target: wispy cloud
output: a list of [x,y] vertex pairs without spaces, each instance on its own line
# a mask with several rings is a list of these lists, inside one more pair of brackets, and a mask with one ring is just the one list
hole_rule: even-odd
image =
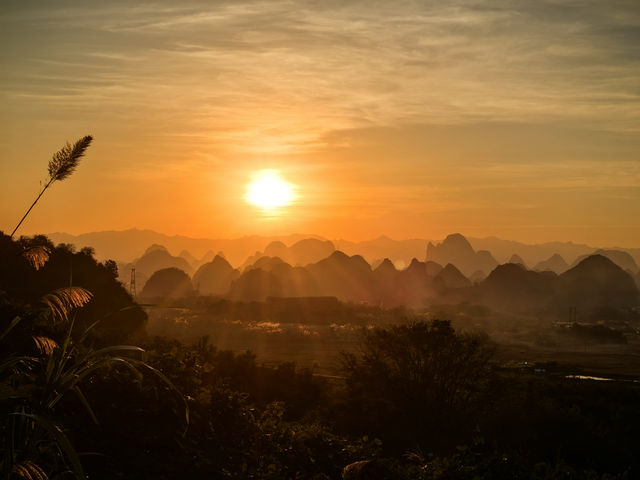
[[[110,115],[117,107],[149,110],[153,118],[174,118],[187,130],[205,132],[238,149],[255,150],[254,141],[299,147],[302,140],[313,145],[327,131],[374,125],[392,126],[407,123],[445,124],[484,121],[528,121],[572,120],[614,130],[637,130],[640,119],[640,95],[639,14],[632,2],[461,2],[286,2],[188,2],[177,5],[163,1],[134,7],[126,3],[32,4],[3,15],[3,25],[33,33],[31,40],[15,45],[16,55],[10,57],[11,71],[4,75],[0,87],[5,96],[55,104],[105,108]],[[81,72],[70,70],[69,65],[82,65]],[[43,48],[47,37],[57,39]]]
[[[557,0],[349,1],[153,1],[135,5],[128,1],[42,1],[1,3],[0,8],[0,88],[2,145],[25,144],[18,131],[59,138],[86,127],[108,141],[109,178],[164,181],[197,177],[199,170],[246,171],[261,162],[299,165],[295,174],[302,179],[327,175],[339,185],[333,192],[307,190],[308,197],[318,194],[317,209],[343,202],[345,217],[357,209],[412,213],[496,207],[500,194],[529,192],[512,204],[530,208],[539,190],[587,192],[591,187],[613,198],[617,188],[624,198],[633,198],[640,183],[637,161],[640,126],[640,10],[636,1]],[[496,133],[495,125],[512,126]],[[354,193],[356,181],[363,189]]]

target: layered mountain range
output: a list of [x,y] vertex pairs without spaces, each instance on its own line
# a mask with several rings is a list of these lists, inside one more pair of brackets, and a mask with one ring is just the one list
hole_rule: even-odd
[[[414,258],[405,269],[399,269],[386,257],[373,268],[361,255],[348,255],[336,249],[322,259],[314,258],[329,251],[333,245],[317,240],[293,244],[290,248],[283,244],[272,244],[263,253],[252,256],[241,269],[236,269],[221,255],[202,265],[193,273],[192,282],[193,289],[203,295],[215,295],[241,301],[263,301],[271,297],[334,297],[342,301],[391,307],[398,306],[420,307],[432,304],[456,304],[462,302],[485,305],[497,310],[513,312],[538,311],[567,311],[568,307],[590,310],[606,307],[626,309],[637,308],[640,298],[636,282],[640,282],[639,268],[624,255],[605,251],[582,258],[569,269],[558,254],[535,267],[547,267],[540,271],[527,269],[523,260],[515,254],[508,263],[499,264],[489,252],[476,252],[462,235],[453,234],[438,245],[430,244],[424,262]],[[172,264],[152,275],[140,296],[150,301],[167,294],[167,285],[153,281],[155,276],[166,270],[180,268]],[[148,256],[158,257],[159,248],[154,248],[141,258],[135,265],[146,265]],[[178,262],[183,257],[172,257],[165,249],[163,254],[167,262]],[[471,280],[468,272],[481,276],[480,280]],[[183,277],[175,288],[185,289]],[[278,252],[283,256],[265,255]],[[627,271],[623,265],[635,270]]]
[[[202,258],[208,254],[207,262],[214,258],[216,253],[223,252],[226,259],[235,267],[241,266],[257,252],[263,255],[280,256],[280,253],[271,252],[265,253],[270,243],[277,242],[289,246],[301,240],[311,239],[328,240],[315,235],[259,236],[249,236],[233,239],[218,239],[192,238],[184,236],[171,236],[148,230],[131,229],[122,231],[109,231],[88,233],[80,235],[71,235],[64,233],[54,233],[47,235],[56,243],[74,244],[78,249],[87,246],[92,247],[95,251],[96,257],[101,260],[114,259],[124,264],[136,261],[151,244],[163,245],[172,255],[181,256],[191,263],[194,258],[202,263]],[[556,253],[571,265],[580,256],[592,254],[599,248],[570,242],[550,242],[539,244],[526,244],[494,237],[480,238],[465,237],[475,251],[488,251],[495,260],[500,264],[509,262],[514,254],[518,255],[529,268],[547,260]],[[384,258],[388,258],[399,268],[407,267],[413,258],[424,259],[429,242],[437,246],[438,241],[423,239],[396,240],[383,236],[375,239],[356,242],[338,239],[331,241],[334,249],[339,250],[350,256],[361,255],[369,264],[377,266]],[[636,263],[640,263],[640,248],[623,248],[613,247],[606,249],[624,252],[630,255]],[[192,265],[196,269],[201,265]],[[330,253],[325,252],[324,258]]]
[[[568,307],[595,308],[599,306],[630,308],[638,305],[639,268],[634,258],[628,251],[609,249],[594,249],[569,261],[556,252],[529,267],[521,252],[515,251],[502,263],[489,250],[476,250],[470,241],[461,234],[452,234],[440,242],[427,242],[421,254],[407,262],[402,259],[385,257],[372,261],[359,254],[350,254],[337,249],[334,243],[320,238],[292,238],[288,243],[282,240],[273,240],[234,266],[222,251],[207,250],[199,257],[184,249],[174,256],[165,246],[153,244],[131,262],[118,264],[120,280],[128,286],[133,268],[141,299],[175,298],[195,294],[221,296],[243,301],[262,301],[270,297],[334,297],[342,301],[379,305],[391,307],[400,305],[418,307],[430,304],[467,302],[486,305],[498,310],[515,311]],[[379,255],[384,250],[375,250],[374,242],[366,244],[370,254]],[[385,238],[381,243],[392,249],[401,244]],[[415,241],[407,241],[411,248],[416,248]]]

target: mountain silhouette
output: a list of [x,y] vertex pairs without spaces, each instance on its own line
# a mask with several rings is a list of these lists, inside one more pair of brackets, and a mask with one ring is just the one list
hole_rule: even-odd
[[558,282],[555,303],[561,307],[575,307],[579,309],[585,309],[603,306],[626,308],[637,306],[639,301],[638,288],[630,274],[604,255],[596,254],[588,257],[558,277]]
[[449,263],[435,276],[434,281],[438,286],[449,288],[464,288],[472,285],[472,282],[459,271],[454,265]]
[[[271,241],[280,241],[288,245],[309,238],[322,238],[316,235],[300,234],[267,237],[254,235],[230,239],[194,238],[178,235],[167,235],[150,230],[130,229],[129,230],[92,232],[76,235],[58,232],[47,235],[54,243],[63,243],[75,245],[79,251],[84,246],[93,247],[97,259],[102,260],[113,259],[122,264],[133,261],[146,247],[154,243],[166,246],[170,252],[188,251],[197,258],[208,252],[225,252],[225,257],[234,266],[241,265],[252,253],[263,250]],[[486,250],[491,252],[493,257],[501,262],[506,262],[515,251],[529,265],[535,265],[557,253],[569,261],[579,256],[592,254],[599,247],[567,242],[550,242],[538,244],[529,244],[492,237],[482,238],[467,237],[468,241],[476,251]],[[371,263],[377,259],[389,258],[397,265],[408,265],[412,258],[423,258],[429,239],[392,240],[387,235],[375,239],[356,242],[345,240],[334,240],[334,246],[349,255],[359,254]],[[636,264],[640,263],[640,248],[616,248],[611,248],[629,253],[635,260]],[[216,253],[201,261],[200,265],[212,260]],[[450,262],[437,262],[443,265]],[[471,274],[463,271],[466,276]]]
[[270,297],[280,297],[284,296],[284,291],[281,283],[278,277],[274,273],[266,271],[260,268],[250,269],[242,273],[239,278],[231,283],[229,293],[229,297],[234,300],[253,301],[263,301]]
[[183,258],[191,267],[195,269],[198,268],[198,261],[190,252],[186,250],[182,250],[179,254],[178,257]]
[[425,271],[428,276],[430,276],[434,277],[443,270],[443,266],[438,263],[431,261],[426,261],[425,264]]
[[190,275],[193,273],[194,269],[184,258],[174,256],[170,254],[166,248],[160,245],[151,245],[140,258],[133,262],[136,269],[136,273],[151,277],[152,274],[159,270],[173,267],[181,270]]
[[283,242],[279,241],[274,241],[269,243],[265,249],[263,256],[276,257],[282,258],[288,256],[288,248]]
[[275,272],[287,270],[293,267],[289,264],[283,260],[278,256],[262,256],[256,260],[253,264],[246,267],[245,270],[246,271],[253,269],[261,269],[265,271],[271,272]]
[[256,263],[247,269],[261,269],[275,275],[278,279],[282,288],[282,295],[289,297],[297,297],[318,296],[322,295],[319,291],[315,280],[309,271],[303,267],[294,267],[284,261],[278,257],[262,257],[256,261]]
[[383,283],[388,283],[392,282],[395,277],[398,273],[398,271],[393,264],[388,258],[384,258],[379,264],[373,271],[374,277],[378,279]]
[[528,270],[520,264],[507,263],[496,267],[482,283],[478,285],[479,301],[497,310],[510,311],[520,311],[546,307],[554,294],[554,286],[557,275],[552,272],[537,272]]
[[528,265],[535,265],[557,253],[567,259],[574,259],[579,256],[593,252],[596,249],[587,245],[570,242],[549,242],[538,244],[527,244],[515,241],[501,239],[496,237],[478,238],[467,238],[475,250],[489,250],[500,263],[505,263],[515,253],[526,261]]
[[514,253],[511,257],[507,263],[519,264],[521,265],[526,269],[527,267],[525,262],[519,255]]
[[192,295],[194,293],[191,281],[189,277],[184,271],[174,267],[159,270],[152,274],[142,290],[140,294],[140,298],[146,301],[155,301],[170,300],[182,298]]
[[195,288],[199,293],[207,295],[225,295],[229,290],[231,283],[239,277],[239,272],[232,267],[222,256],[216,255],[213,260],[202,265],[196,272],[193,277],[193,284]]
[[476,252],[468,241],[463,235],[457,233],[447,236],[442,243],[435,245],[429,241],[427,249],[427,259],[445,265],[450,263],[456,266],[464,275],[470,275],[478,270],[487,273],[493,270],[498,264],[489,251],[480,251]]
[[155,251],[169,251],[163,245],[159,244],[152,244],[148,247],[147,247],[143,255],[145,255],[151,253]]
[[548,260],[542,261],[535,265],[533,269],[535,271],[552,271],[559,275],[564,272],[570,267],[561,255],[557,254],[553,254]]
[[[279,286],[276,290],[280,296],[291,297],[310,297],[322,295],[314,279],[307,269],[303,267],[293,267],[278,257],[261,257],[252,265],[248,266],[235,283],[234,290],[236,297],[246,299],[266,298],[270,296],[276,296],[275,291],[271,291],[256,280],[258,274],[248,274],[254,270],[261,270],[273,276],[263,278],[274,278]],[[261,291],[252,291],[256,287]]]
[[414,258],[406,269],[400,271],[396,277],[396,281],[394,283],[392,295],[395,300],[395,303],[414,307],[423,307],[428,297],[432,295],[433,291],[433,277],[427,274],[427,266],[425,262],[421,262]]
[[487,276],[484,272],[480,270],[477,270],[468,277],[471,282],[475,284],[475,283],[479,283],[483,281],[487,278]]
[[384,235],[375,239],[356,242],[349,241],[343,239],[334,241],[336,248],[351,256],[357,254],[361,255],[373,266],[377,266],[376,261],[388,258],[396,265],[408,265],[413,258],[420,258],[423,256],[429,240],[425,239],[417,239],[395,240]]
[[227,261],[226,257],[222,251],[218,251],[216,254],[213,250],[208,250],[199,260],[195,257],[191,256],[189,252],[185,250],[188,255],[182,257],[189,261],[188,257],[194,258],[194,261],[189,263],[193,266],[194,270],[198,270],[202,266],[207,263],[213,261],[216,256],[219,256]]
[[387,257],[372,271],[373,278],[376,286],[377,292],[376,296],[379,302],[383,305],[392,305],[396,303],[396,301],[393,295],[395,283],[399,274],[399,273],[394,264]]
[[[340,251],[333,251],[329,256],[306,266],[293,266],[280,257],[259,255],[241,274],[219,255],[203,266],[195,273],[193,283],[201,294],[226,295],[235,300],[262,301],[277,297],[303,298],[334,297],[344,302],[367,303],[391,307],[395,306],[422,307],[430,303],[457,303],[464,301],[485,305],[499,311],[512,312],[546,312],[576,306],[585,310],[605,305],[614,308],[626,308],[636,304],[639,293],[634,278],[603,255],[590,256],[560,276],[550,270],[530,271],[520,262],[497,265],[485,279],[482,269],[475,270],[470,280],[454,263],[447,263],[445,267],[431,260],[424,262],[414,258],[406,269],[398,270],[387,257],[374,269],[359,255],[350,256]],[[439,246],[432,246],[430,253],[438,258],[455,255],[463,264],[484,263],[485,267],[495,261],[488,252],[475,252],[461,235],[452,235]],[[281,242],[272,242],[264,251],[271,253],[278,252],[301,259],[311,251],[315,255],[320,241],[301,242],[296,255],[291,254],[295,250]],[[160,259],[164,262],[177,261],[185,262],[184,258],[171,256],[162,246],[153,245],[138,262]],[[143,289],[145,296],[176,298],[171,288],[152,285]],[[560,269],[565,261],[558,255],[553,255],[542,267],[548,265]],[[513,255],[513,260],[522,260],[518,255]]]
[[320,296],[334,296],[343,300],[359,302],[375,302],[375,288],[371,267],[361,256],[355,255],[350,257],[340,251],[334,251],[329,257],[307,266],[306,270],[311,274],[318,287]]
[[320,240],[315,238],[307,238],[294,243],[289,248],[282,241],[276,241],[269,243],[263,252],[257,252],[246,260],[243,265],[243,269],[254,264],[260,257],[277,257],[281,259],[292,266],[302,266],[317,262],[331,255],[335,250],[333,243],[329,241]]
[[197,258],[203,255],[209,250],[216,252],[224,251],[228,261],[235,266],[239,265],[250,255],[254,252],[263,250],[270,242],[278,240],[287,244],[291,244],[303,239],[318,236],[307,234],[295,234],[279,236],[263,236],[253,235],[230,239],[195,238],[179,235],[168,235],[150,230],[128,229],[129,230],[92,232],[79,235],[72,235],[64,233],[53,233],[49,235],[53,242],[75,244],[79,249],[85,246],[94,247],[98,260],[114,259],[122,263],[132,262],[147,246],[154,244],[164,245],[171,252],[179,252],[186,249]]
[[[638,266],[632,256],[626,252],[618,250],[611,250],[597,249],[592,255],[601,255],[607,258],[624,270],[628,271],[634,274],[638,271]],[[576,266],[577,264],[581,262],[590,255],[582,255],[575,260],[571,266],[572,267]]]
[[226,258],[222,252],[218,252],[217,254],[212,250],[208,250],[202,257],[199,261],[200,266],[201,266],[212,261],[216,256],[217,255],[225,259],[226,261]]
[[319,261],[327,257],[336,250],[334,244],[329,241],[324,241],[313,238],[309,238],[298,241],[289,248],[292,265],[305,265]]
[[386,257],[384,258],[378,258],[372,261],[369,261],[369,263],[371,267],[372,270],[374,270],[380,266],[385,260],[389,260],[393,265],[393,262]]
[[[477,266],[477,270],[480,270],[485,273],[489,272],[499,264],[488,250],[477,250],[476,253],[475,265]],[[472,271],[476,271],[473,268]]]

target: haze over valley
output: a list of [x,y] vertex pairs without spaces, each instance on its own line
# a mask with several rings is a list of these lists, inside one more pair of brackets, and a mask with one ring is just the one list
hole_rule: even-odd
[[[277,362],[291,357],[292,350],[281,346],[274,350],[268,346],[297,333],[282,333],[293,328],[326,330],[341,325],[373,325],[395,321],[414,314],[450,318],[459,329],[487,331],[507,349],[518,345],[530,360],[553,351],[577,351],[583,357],[585,344],[596,352],[613,344],[627,352],[637,341],[634,323],[638,315],[640,275],[635,249],[606,249],[559,242],[531,245],[491,238],[469,240],[461,234],[451,234],[442,240],[392,240],[389,236],[365,242],[332,241],[316,236],[293,235],[279,238],[249,237],[233,240],[214,240],[171,237],[148,231],[100,232],[77,237],[54,233],[50,238],[67,243],[96,242],[99,258],[112,253],[127,254],[149,241],[155,242],[130,261],[117,261],[118,279],[141,302],[148,305],[149,331],[193,341],[202,335],[214,335],[220,345],[240,351],[248,349],[260,352],[264,361]],[[297,360],[331,374],[338,363],[340,348],[352,348],[346,340],[354,341],[353,331],[331,345],[326,341],[311,354],[308,350]],[[253,338],[259,330],[265,339]],[[475,249],[473,245],[492,249]]]

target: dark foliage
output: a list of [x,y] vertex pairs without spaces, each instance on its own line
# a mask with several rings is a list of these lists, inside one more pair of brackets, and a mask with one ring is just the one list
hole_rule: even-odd
[[[77,311],[75,320],[80,330],[99,320],[94,330],[93,339],[102,344],[117,343],[122,342],[132,335],[142,333],[146,320],[146,315],[142,309],[138,307],[123,286],[117,280],[113,262],[100,263],[95,260],[90,249],[84,249],[79,252],[74,252],[73,246],[63,245],[54,246],[45,236],[37,236],[30,238],[23,237],[18,241],[14,241],[9,237],[0,233],[0,261],[2,265],[0,272],[0,311],[3,319],[10,319],[17,315],[28,317],[32,322],[21,322],[20,328],[32,328],[36,324],[43,328],[51,323],[44,318],[45,310],[41,300],[43,296],[59,288],[72,285],[83,287],[93,294],[92,300],[81,309]],[[49,252],[49,257],[42,267],[35,270],[24,255],[24,251],[36,247],[46,247]]]
[[354,423],[352,428],[365,429],[369,434],[379,435],[383,432],[390,436],[391,444],[401,450],[418,444],[432,448],[447,446],[470,434],[471,421],[477,414],[480,395],[489,377],[489,362],[491,351],[485,337],[456,333],[449,322],[436,320],[395,326],[385,329],[375,329],[365,334],[362,347],[362,355],[345,354],[344,363],[349,395],[349,423]]
[[[66,365],[85,367],[98,344],[135,334],[143,324],[123,316],[127,312],[142,312],[116,281],[114,264],[96,262],[90,249],[76,253],[68,246],[55,247],[43,237],[14,241],[0,235],[0,252],[4,267],[0,272],[0,335],[18,315],[22,321],[1,340],[0,407],[4,415],[0,428],[0,467],[14,470],[0,472],[5,477],[27,478],[36,474],[58,479],[69,475],[70,456],[51,432],[60,432],[78,452],[87,479],[223,479],[443,479],[628,479],[640,476],[640,461],[637,456],[637,433],[640,429],[640,386],[631,382],[595,382],[511,369],[492,363],[491,345],[487,337],[456,332],[448,321],[414,322],[365,331],[359,355],[344,355],[345,381],[319,377],[288,362],[274,367],[262,365],[253,354],[218,350],[204,338],[190,346],[168,338],[144,339],[144,362],[163,374],[144,380],[120,360],[82,376],[82,396],[63,395],[54,408],[43,401],[66,384],[45,382],[36,368],[60,357],[62,333],[40,301],[43,295],[70,283],[90,289],[94,299],[75,312],[78,329],[96,319],[104,319],[95,338],[77,338]],[[36,270],[23,253],[37,244],[49,250],[49,261]],[[183,398],[166,387],[173,384],[187,399],[191,421],[185,431]],[[296,312],[298,306],[275,302],[281,316]],[[7,439],[27,440],[17,454]],[[265,305],[246,304],[245,316]],[[589,331],[600,336],[610,334],[594,325]],[[213,305],[225,311],[233,303],[222,301]],[[53,344],[33,340],[50,334]],[[10,365],[20,355],[30,358]],[[113,311],[124,314],[116,322]],[[93,408],[83,409],[83,400]],[[131,362],[143,360],[129,356]]]
[[606,343],[625,344],[627,343],[627,339],[624,333],[604,325],[598,324],[593,325],[581,324],[575,322],[570,325],[559,327],[558,332],[567,337],[577,340],[590,343]]

